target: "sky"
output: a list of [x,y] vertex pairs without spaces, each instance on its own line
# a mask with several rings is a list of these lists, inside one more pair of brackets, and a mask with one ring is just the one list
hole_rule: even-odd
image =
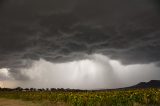
[[15,87],[19,86],[23,87],[46,88],[64,88],[87,89],[92,89],[115,88],[130,86],[145,81],[155,80],[160,80],[159,75],[160,77],[160,4],[159,0],[66,0],[1,0],[0,3],[0,87]]

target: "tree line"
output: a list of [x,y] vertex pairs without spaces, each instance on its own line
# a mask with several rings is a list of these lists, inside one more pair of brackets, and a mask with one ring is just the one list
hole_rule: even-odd
[[87,91],[89,90],[84,90],[74,89],[66,88],[68,89],[60,88],[23,88],[19,87],[15,88],[1,88],[0,86],[0,91],[25,91],[23,92],[30,91],[42,91],[40,92],[47,91],[57,91],[55,92],[60,91],[64,91],[68,92],[66,91],[71,92],[69,91],[76,92],[84,91],[82,92]]

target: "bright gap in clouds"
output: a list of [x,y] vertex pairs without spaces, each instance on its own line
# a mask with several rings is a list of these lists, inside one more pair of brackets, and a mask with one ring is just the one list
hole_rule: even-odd
[[160,79],[159,76],[160,75],[159,68],[154,64],[142,64],[123,66],[120,62],[116,60],[112,60],[105,56],[101,54],[95,54],[91,55],[87,55],[87,59],[82,60],[63,63],[52,63],[47,61],[43,59],[38,60],[40,61],[35,61],[31,67],[21,69],[21,75],[26,76],[30,79],[23,81],[19,80],[15,80],[9,71],[4,72],[1,70],[8,70],[6,69],[2,69],[0,70],[0,75],[4,77],[5,76],[7,75],[7,83],[6,85],[11,87],[18,86],[24,87],[45,88],[64,88],[85,89],[91,89],[112,88],[116,88],[130,86],[143,81],[148,81],[154,79]]

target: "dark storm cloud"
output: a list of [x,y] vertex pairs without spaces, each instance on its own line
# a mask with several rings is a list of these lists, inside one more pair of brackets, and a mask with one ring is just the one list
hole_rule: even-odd
[[69,61],[80,58],[84,58],[83,54],[101,53],[106,55],[112,58],[117,59],[126,64],[148,63],[152,62],[156,62],[160,61],[160,16],[157,3],[150,0],[82,0],[37,0],[8,0],[6,1],[2,0],[0,3],[0,60],[0,67],[8,67],[17,69],[17,67],[23,67],[28,63],[23,63],[24,60],[37,60],[43,58],[50,61],[57,62]]

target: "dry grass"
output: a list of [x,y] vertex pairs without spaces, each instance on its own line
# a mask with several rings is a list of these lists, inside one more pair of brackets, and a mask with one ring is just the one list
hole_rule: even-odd
[[48,101],[38,102],[25,101],[19,100],[5,99],[0,99],[0,106],[69,106],[64,103],[55,103],[57,104]]

